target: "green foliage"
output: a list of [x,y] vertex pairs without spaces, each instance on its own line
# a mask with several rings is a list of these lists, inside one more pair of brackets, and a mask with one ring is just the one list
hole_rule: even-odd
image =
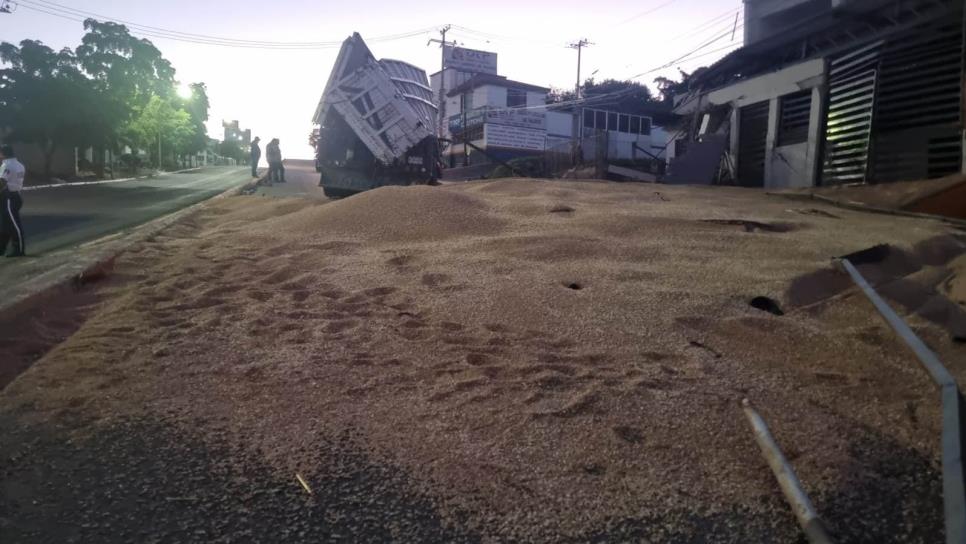
[[691,75],[682,70],[678,69],[680,76],[680,80],[676,81],[672,79],[664,77],[657,77],[655,81],[662,98],[666,102],[672,102],[675,95],[688,91],[688,82]]
[[[581,87],[582,98],[589,100],[588,106],[631,114],[645,114],[649,112],[651,106],[657,102],[649,88],[644,84],[631,80],[622,81],[613,79],[606,79],[598,82],[589,77]],[[575,99],[575,90],[553,92],[549,98],[551,103],[556,102],[567,102]],[[613,95],[605,99],[602,95]],[[601,97],[601,100],[592,100],[596,97]]]
[[39,144],[50,159],[56,149],[66,147],[90,147],[119,150],[126,145],[156,153],[159,135],[163,151],[169,155],[189,154],[203,150],[207,142],[205,124],[208,118],[209,101],[204,83],[191,84],[192,96],[184,99],[177,96],[174,67],[149,40],[133,37],[124,25],[87,19],[84,23],[86,32],[75,52],[67,48],[57,52],[37,41],[25,40],[18,46],[3,41],[0,48],[0,126],[9,130],[7,140]]
[[237,142],[228,140],[219,143],[217,153],[223,157],[235,159],[240,162],[246,161],[248,157],[247,153],[241,148]]
[[45,154],[48,175],[51,157],[58,148],[69,146],[87,146],[100,144],[110,130],[99,113],[104,104],[100,96],[88,85],[88,81],[79,69],[73,53],[67,49],[57,52],[37,41],[24,40],[19,47],[5,42],[0,44],[0,60],[8,66],[0,71],[0,126],[10,129],[7,140],[38,144]]

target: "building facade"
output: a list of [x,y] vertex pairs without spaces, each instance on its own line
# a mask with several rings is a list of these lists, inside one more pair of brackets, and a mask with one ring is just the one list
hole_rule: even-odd
[[247,149],[250,146],[252,139],[251,129],[241,129],[238,119],[230,122],[223,121],[224,135],[224,141],[233,141],[238,143],[243,149]]
[[[697,149],[719,139],[722,143],[721,169],[734,184],[764,187],[792,187],[932,178],[962,172],[966,134],[964,130],[964,17],[962,0],[883,1],[879,0],[746,0],[745,46],[692,77],[690,93],[677,97],[675,111],[686,120],[687,130],[677,149]],[[686,152],[674,162],[698,160]],[[714,182],[710,179],[695,179],[691,182]]]

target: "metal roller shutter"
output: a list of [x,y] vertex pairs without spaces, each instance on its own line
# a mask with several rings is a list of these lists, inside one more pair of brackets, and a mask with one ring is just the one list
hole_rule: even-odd
[[739,114],[739,147],[737,171],[738,175],[738,184],[744,186],[760,187],[764,186],[764,165],[769,113],[769,101],[764,101],[740,108]]

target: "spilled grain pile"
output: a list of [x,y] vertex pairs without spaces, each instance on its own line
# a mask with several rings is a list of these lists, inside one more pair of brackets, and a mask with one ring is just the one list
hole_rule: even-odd
[[[828,259],[883,242],[910,248],[927,238],[965,246],[966,242],[937,223],[836,210],[789,208],[789,202],[738,189],[510,181],[444,187],[385,188],[328,204],[237,198],[212,206],[183,225],[132,251],[117,265],[139,279],[120,289],[76,334],[4,391],[3,409],[28,421],[61,413],[82,414],[91,426],[131,413],[162,414],[185,425],[229,429],[244,446],[281,471],[321,477],[312,453],[325,439],[351,431],[371,455],[412,476],[413,485],[432,497],[447,523],[468,525],[487,537],[547,540],[626,534],[640,538],[766,541],[793,540],[798,533],[741,417],[738,400],[750,396],[768,419],[831,525],[839,534],[874,535],[874,541],[931,541],[939,531],[938,402],[929,382],[863,300],[848,290],[789,291],[805,277],[834,277]],[[963,379],[966,349],[937,324],[913,315],[913,324]],[[962,294],[962,257],[942,264],[955,271],[933,285],[954,300]],[[766,296],[780,311],[763,311],[748,302]],[[893,525],[869,522],[885,517],[903,520]]]

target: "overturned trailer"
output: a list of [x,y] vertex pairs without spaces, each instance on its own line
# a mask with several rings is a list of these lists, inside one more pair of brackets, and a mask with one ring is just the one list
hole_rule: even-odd
[[317,167],[321,174],[320,184],[328,196],[344,196],[386,185],[405,185],[434,182],[439,174],[439,143],[435,134],[437,110],[425,71],[405,62],[388,59],[376,60],[360,35],[356,32],[343,43],[315,114],[314,121],[320,126],[317,148]]

